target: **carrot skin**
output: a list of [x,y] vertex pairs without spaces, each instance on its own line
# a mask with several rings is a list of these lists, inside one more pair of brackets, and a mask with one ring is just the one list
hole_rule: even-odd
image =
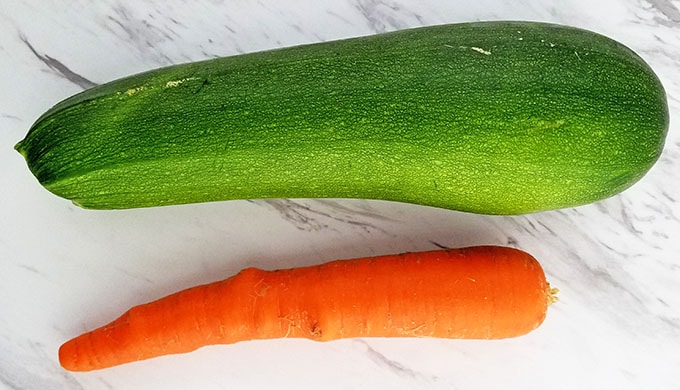
[[314,266],[272,271],[248,268],[225,280],[187,289],[152,302],[134,307],[109,324],[68,341],[59,350],[60,363],[66,370],[89,371],[164,355],[189,352],[207,345],[228,344],[249,340],[291,337],[322,341],[360,337],[426,337],[480,339],[500,339],[523,335],[538,327],[543,321],[551,298],[550,289],[540,264],[528,253],[508,247],[494,246],[480,246],[457,249],[440,250],[336,261]]

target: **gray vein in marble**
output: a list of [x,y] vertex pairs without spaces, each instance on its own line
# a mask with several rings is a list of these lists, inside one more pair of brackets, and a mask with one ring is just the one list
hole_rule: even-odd
[[508,235],[506,239],[506,245],[512,246],[513,247],[517,247],[519,246],[519,242],[517,238],[513,236]]
[[451,249],[451,247],[441,244],[435,241],[430,240],[429,242],[435,246],[441,249]]
[[[671,329],[676,333],[680,333],[680,317],[671,318],[664,316],[659,316],[658,319],[664,323]],[[658,301],[662,304],[667,307],[669,307],[668,303],[658,298]]]
[[615,219],[630,232],[637,235],[641,233],[635,226],[632,219],[629,214],[626,210],[623,204],[619,203],[618,211],[616,214],[612,214],[612,202],[609,202],[606,206],[603,202],[597,202],[594,206],[603,214],[608,215]]
[[549,234],[553,236],[557,236],[557,233],[547,225],[547,224],[540,220],[538,220],[537,223],[546,230]]
[[43,272],[42,272],[38,269],[30,265],[26,264],[21,264],[17,266],[29,272],[37,275],[44,276]]
[[[155,26],[145,19],[135,18],[127,8],[119,5],[112,8],[118,18],[109,15],[108,18],[115,23],[127,34],[129,38],[141,43],[142,41],[145,46],[152,47],[159,41],[164,40],[168,40],[173,41],[174,39],[171,35]],[[171,18],[167,18],[174,24],[180,24]],[[150,18],[153,19],[153,15],[149,14]]]
[[35,49],[24,35],[20,33],[19,38],[37,58],[62,77],[84,89],[87,89],[95,86],[98,84],[91,81],[79,74],[73,71],[60,61],[46,54],[41,54]]
[[314,202],[321,204],[325,206],[341,212],[348,213],[352,215],[360,216],[382,221],[389,222],[395,222],[397,221],[382,213],[366,209],[355,207],[349,207],[345,206],[339,202],[328,199],[315,199]]
[[[664,227],[654,224],[649,224],[660,216],[665,219],[678,220],[672,207],[664,206],[662,201],[641,203],[637,208],[624,202],[621,196],[613,198],[604,205],[599,203],[595,205],[599,212],[611,218],[622,227],[626,229],[635,239],[640,241],[652,248],[661,250],[663,245],[665,245],[664,241],[655,240],[654,236],[662,238],[668,235],[663,231]],[[657,216],[652,216],[647,213],[635,213],[645,209],[651,210]],[[653,200],[657,200],[659,195],[647,195]],[[620,202],[613,202],[618,199]]]
[[[678,216],[675,215],[676,208],[672,205],[677,202],[671,195],[664,191],[660,191],[657,195],[657,193],[646,192],[648,196],[656,202],[645,204],[645,207],[650,210],[657,215],[662,216],[666,219],[670,219],[678,221]],[[672,204],[667,204],[666,202],[670,202]],[[665,237],[668,238],[667,234]]]
[[22,389],[21,385],[16,383],[17,379],[18,378],[14,378],[18,375],[16,373],[11,371],[7,372],[3,371],[0,371],[0,383],[8,389]]
[[366,356],[372,361],[379,366],[385,368],[389,371],[399,376],[404,377],[422,380],[437,381],[437,377],[429,376],[407,367],[396,361],[389,358],[373,348],[365,341],[361,339],[357,339],[356,342],[362,344],[366,351]]
[[22,121],[23,120],[19,117],[11,114],[5,113],[0,113],[0,118],[14,120],[18,121]]
[[393,1],[381,0],[358,0],[354,6],[366,20],[371,30],[381,33],[386,31],[407,28],[411,26],[399,17],[406,15],[414,17],[421,25],[423,22],[421,16],[415,13],[409,15],[408,11],[404,9],[397,3]]
[[[537,234],[535,232],[536,228],[531,221],[532,220],[527,220],[526,223],[521,223],[510,217],[506,218],[504,218],[504,220],[511,221],[513,225],[515,225],[516,229],[520,231],[522,231],[532,236],[534,236]],[[512,238],[513,237],[508,237],[508,241],[512,241],[517,242],[516,239]],[[526,226],[528,225],[529,227]]]
[[601,246],[602,245],[608,250],[615,254],[616,254],[621,257],[625,257],[626,255],[626,253],[620,250],[618,250],[610,245],[606,244],[608,243],[601,242]]
[[672,1],[668,0],[646,0],[652,7],[664,16],[664,18],[654,18],[657,22],[663,25],[673,27],[677,26],[680,22],[680,10],[674,5]]
[[[235,34],[237,33],[237,30],[232,27],[231,26],[227,24],[223,24],[223,27],[227,29],[230,33]],[[265,35],[265,37],[269,38],[268,35]],[[212,43],[212,40],[211,41]]]
[[4,371],[0,371],[0,383],[10,389],[16,389],[18,388],[9,377],[9,373]]
[[667,192],[666,191],[662,191],[661,194],[668,200],[673,203],[676,203],[677,201],[677,199],[673,196]]
[[350,19],[342,15],[337,13],[332,10],[327,10],[326,13],[349,25],[354,25],[353,21]]
[[587,274],[593,285],[609,285],[610,287],[623,293],[625,292],[639,304],[644,305],[643,301],[624,286],[621,281],[613,277],[608,268],[601,266],[597,266],[590,263],[575,251],[576,250],[568,249],[565,252],[569,254],[568,258],[572,260],[572,264],[576,264],[580,267],[587,270]]
[[[72,375],[65,371],[55,363],[50,363],[48,367],[43,366],[43,369],[47,368],[47,372],[35,372],[37,364],[33,365],[30,361],[32,359],[26,360],[27,356],[4,353],[0,353],[0,384],[9,389],[23,390],[28,389],[55,390],[63,388],[77,390],[84,389],[81,385]],[[29,342],[26,346],[31,352],[31,358],[42,362],[49,362],[54,360],[45,355],[44,348],[39,343]],[[55,378],[60,378],[56,381],[55,382]]]
[[259,201],[251,201],[256,204],[260,203],[270,206],[279,212],[283,219],[293,224],[297,229],[305,231],[317,231],[330,228],[330,224],[324,221],[324,219],[351,225],[362,229],[367,232],[376,231],[380,231],[386,234],[386,231],[375,224],[362,220],[356,217],[364,217],[385,220],[385,216],[380,216],[376,213],[371,213],[366,211],[351,209],[329,200],[317,200],[315,201],[331,211],[324,211],[297,202],[289,199],[267,199]]
[[[106,19],[118,28],[112,28],[106,22],[102,26],[118,37],[131,44],[141,53],[147,56],[153,53],[157,53],[156,47],[164,41],[174,41],[179,35],[170,28],[163,29],[150,22],[146,19],[137,17],[129,9],[122,5],[112,7],[113,15],[107,15]],[[175,62],[172,58],[165,54],[161,53],[154,56],[153,60],[161,64],[171,64]],[[172,18],[161,15],[172,23],[177,26],[184,26]],[[154,19],[153,14],[149,14],[150,19]]]
[[99,381],[106,389],[110,389],[113,390],[114,388],[114,386],[107,381],[102,377],[98,377]]
[[154,282],[153,280],[148,277],[134,273],[131,272],[124,267],[120,266],[114,266],[113,268],[123,274],[130,277],[131,278],[143,281],[149,284],[153,284]]

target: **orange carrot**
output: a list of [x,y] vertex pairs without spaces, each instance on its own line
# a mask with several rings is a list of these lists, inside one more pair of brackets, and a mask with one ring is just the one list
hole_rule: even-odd
[[271,271],[249,268],[225,280],[187,289],[150,303],[134,307],[111,323],[66,342],[59,350],[60,365],[69,370],[88,371],[163,355],[188,352],[209,344],[228,344],[246,340],[294,337],[320,341],[359,337],[420,337],[498,339],[526,334],[541,324],[555,292],[546,281],[542,268],[531,255],[516,249],[494,246],[474,247],[335,261],[320,265],[292,269]]

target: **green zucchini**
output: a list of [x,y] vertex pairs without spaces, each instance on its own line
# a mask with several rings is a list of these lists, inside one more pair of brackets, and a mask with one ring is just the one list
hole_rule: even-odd
[[358,198],[391,200],[485,214],[520,214],[587,204],[615,195],[642,178],[661,155],[669,122],[665,91],[655,74],[639,56],[618,42],[592,32],[565,26],[531,22],[481,22],[417,28],[364,37],[298,46],[165,67],[97,86],[60,102],[39,118],[16,148],[25,157],[32,172],[46,189],[85,208],[118,209],[237,199],[276,198]]

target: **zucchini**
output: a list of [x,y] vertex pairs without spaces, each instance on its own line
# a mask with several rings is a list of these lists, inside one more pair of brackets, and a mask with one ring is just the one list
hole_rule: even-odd
[[618,42],[592,32],[565,26],[532,22],[480,22],[417,28],[358,38],[304,45],[165,67],[97,86],[61,101],[39,118],[16,148],[25,157],[32,172],[46,189],[85,208],[118,209],[237,199],[276,198],[358,198],[391,200],[485,214],[520,214],[587,204],[615,195],[639,180],[658,161],[668,129],[668,109],[664,89],[655,74],[639,56]]

